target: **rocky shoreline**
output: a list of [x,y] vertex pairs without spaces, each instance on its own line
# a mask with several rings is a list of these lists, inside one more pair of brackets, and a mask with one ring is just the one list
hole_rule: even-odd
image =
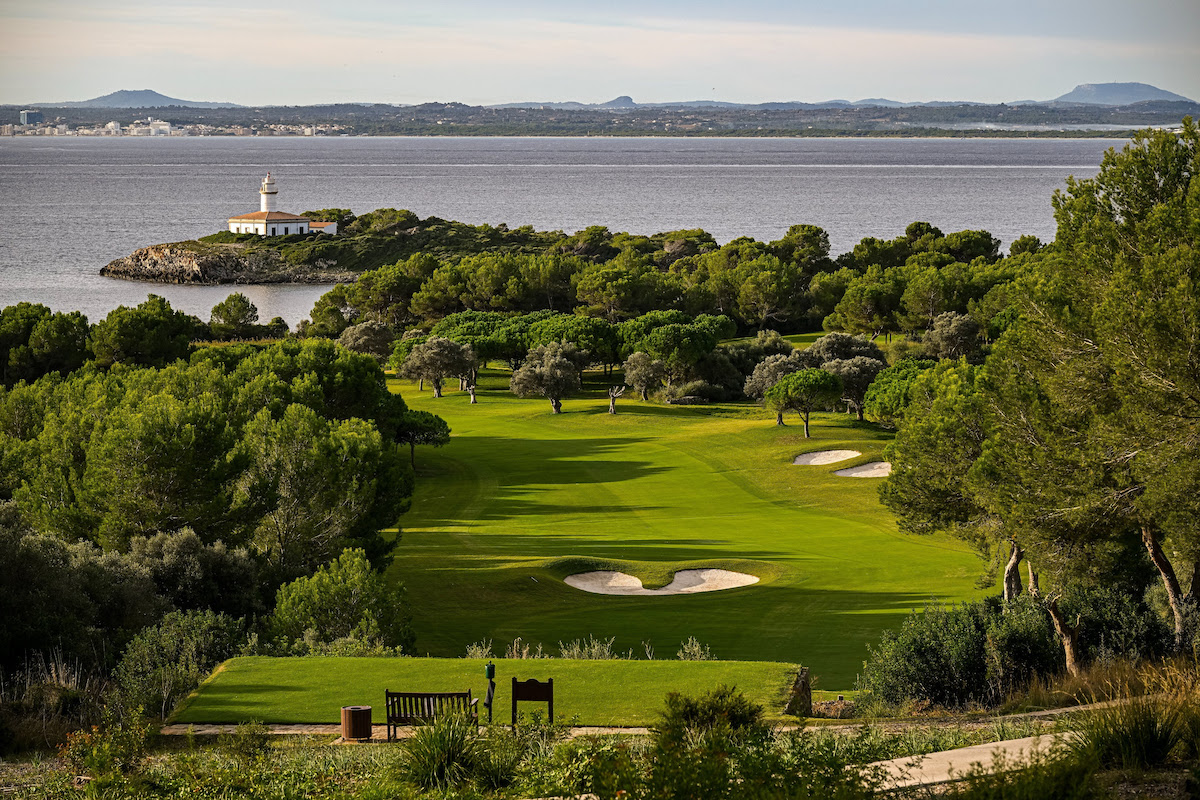
[[288,263],[276,251],[262,250],[246,253],[236,245],[219,245],[198,249],[191,243],[159,244],[142,248],[125,257],[114,260],[100,270],[102,276],[139,281],[173,284],[209,285],[228,284],[319,284],[353,282],[358,273],[338,268],[335,262],[297,265]]

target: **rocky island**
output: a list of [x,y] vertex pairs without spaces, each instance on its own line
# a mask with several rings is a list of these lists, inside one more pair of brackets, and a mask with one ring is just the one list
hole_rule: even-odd
[[325,209],[304,215],[338,220],[339,234],[311,233],[271,236],[224,231],[195,240],[150,245],[109,263],[100,270],[101,275],[123,279],[174,284],[317,284],[351,282],[364,271],[396,262],[420,252],[451,259],[484,252],[544,252],[566,238],[561,232],[538,232],[529,227],[510,229],[503,224],[474,226],[432,217],[422,219],[408,210],[381,209],[358,216],[346,209]]
[[146,247],[111,262],[100,270],[101,275],[115,278],[173,284],[271,284],[275,283],[318,284],[353,281],[358,272],[338,268],[336,261],[318,258],[311,263],[288,263],[280,248],[262,247],[252,249],[241,243],[216,244],[205,246],[203,241],[187,241]]

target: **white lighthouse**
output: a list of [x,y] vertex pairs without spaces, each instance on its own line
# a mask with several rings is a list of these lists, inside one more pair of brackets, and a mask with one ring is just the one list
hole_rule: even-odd
[[260,211],[229,218],[228,227],[230,232],[242,234],[256,234],[260,236],[283,236],[300,234],[321,233],[337,235],[337,223],[332,221],[316,221],[305,217],[276,210],[276,199],[278,192],[274,179],[268,171],[259,188],[260,198]]
[[276,210],[275,205],[276,197],[278,193],[274,180],[269,171],[262,182],[260,190],[260,212],[271,212]]

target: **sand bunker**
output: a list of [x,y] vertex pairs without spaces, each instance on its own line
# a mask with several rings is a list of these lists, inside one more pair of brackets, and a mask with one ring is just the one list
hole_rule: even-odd
[[868,462],[868,463],[848,468],[835,471],[834,474],[838,476],[860,478],[880,478],[889,476],[891,471],[891,466],[890,462]]
[[807,453],[796,456],[793,462],[794,465],[823,465],[835,463],[862,455],[859,451],[849,450],[829,450]]
[[640,579],[624,573],[612,571],[596,571],[567,576],[563,581],[572,587],[591,593],[628,596],[651,596],[685,594],[715,591],[750,585],[760,581],[757,576],[720,569],[690,569],[676,572],[671,583],[663,588],[655,589],[645,589]]

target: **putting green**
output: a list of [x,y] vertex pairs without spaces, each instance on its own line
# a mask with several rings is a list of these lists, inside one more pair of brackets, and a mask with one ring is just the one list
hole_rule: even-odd
[[[770,414],[748,403],[686,408],[640,402],[628,392],[609,416],[602,377],[590,375],[585,395],[565,401],[563,415],[552,415],[547,401],[519,400],[507,391],[508,371],[492,369],[481,375],[478,405],[471,406],[465,393],[449,390],[441,400],[407,382],[390,382],[412,407],[438,413],[453,427],[452,442],[442,449],[417,448],[417,488],[390,574],[408,587],[420,655],[462,656],[467,644],[491,638],[498,656],[515,636],[557,652],[557,642],[587,637],[616,638],[616,648],[641,654],[647,641],[660,659],[673,657],[681,641],[695,635],[720,659],[790,661],[810,666],[824,689],[850,689],[867,653],[866,645],[930,598],[956,600],[977,597],[978,558],[948,537],[902,535],[877,498],[878,479],[846,480],[833,471],[879,459],[890,434],[841,414],[814,414],[811,439],[805,440],[796,416],[779,429]],[[572,589],[561,580],[569,574],[605,568],[636,575],[648,588],[668,584],[675,569],[717,567],[756,575],[762,580],[751,586],[701,594],[646,597],[601,596]],[[800,452],[853,449],[864,455],[835,465],[796,468],[791,462]]]
[[[249,657],[228,660],[172,717],[174,723],[233,723],[256,720],[272,724],[339,723],[342,705],[371,705],[374,723],[384,724],[384,691],[472,691],[472,696],[480,699],[480,719],[487,719],[482,705],[487,689],[483,660],[407,658],[283,658]],[[556,721],[580,725],[633,726],[652,724],[670,691],[699,695],[720,684],[734,686],[763,707],[772,721],[782,721],[787,694],[796,673],[796,665],[759,662],[496,660],[497,686],[493,719],[504,724],[511,720],[511,679],[554,679]],[[521,711],[545,711],[545,704],[522,704]]]

